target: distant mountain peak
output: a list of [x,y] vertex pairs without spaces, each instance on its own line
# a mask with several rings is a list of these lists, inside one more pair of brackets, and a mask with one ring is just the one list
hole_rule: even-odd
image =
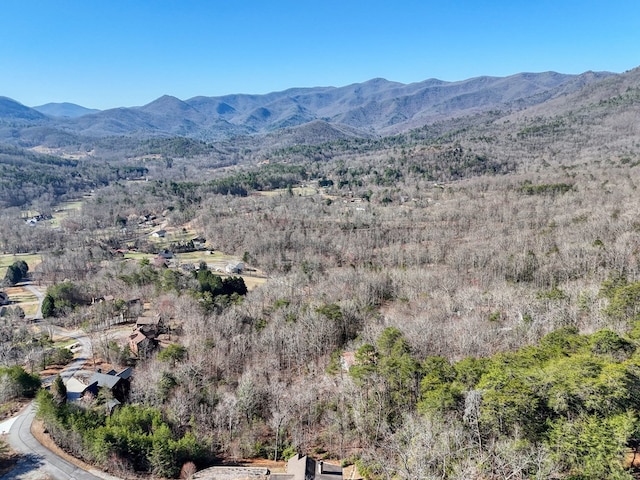
[[7,120],[21,120],[36,121],[45,120],[46,116],[34,109],[28,107],[19,102],[8,97],[0,96],[0,118]]
[[33,107],[34,110],[51,117],[61,117],[74,118],[86,115],[100,112],[100,110],[87,108],[73,103],[65,102],[59,103],[49,103],[42,105]]

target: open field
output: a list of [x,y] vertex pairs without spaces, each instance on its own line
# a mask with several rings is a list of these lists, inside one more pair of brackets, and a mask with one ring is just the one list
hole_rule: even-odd
[[241,275],[249,291],[253,290],[253,289],[266,283],[268,278],[264,277],[256,277],[244,275]]
[[84,199],[79,199],[60,203],[54,210],[53,217],[51,221],[51,225],[55,227],[60,227],[62,220],[69,216],[70,212],[79,211],[84,203]]
[[124,258],[127,259],[132,259],[138,261],[143,260],[141,259],[146,259],[150,260],[156,256],[157,255],[139,252],[128,252],[124,254]]
[[[293,187],[292,192],[294,196],[312,196],[321,193],[319,189],[309,186],[302,187]],[[287,189],[274,189],[276,190],[261,191],[253,192],[257,195],[272,197],[273,196],[287,196],[288,194]]]
[[4,290],[9,296],[10,300],[14,303],[37,303],[38,301],[37,297],[32,292],[21,286],[15,286],[13,287],[8,287]]
[[7,268],[13,264],[14,262],[22,260],[26,262],[29,267],[30,272],[36,266],[42,262],[42,256],[39,254],[5,254],[0,256],[0,278],[4,278]]
[[230,262],[239,261],[236,257],[231,256],[218,251],[196,251],[192,252],[180,253],[175,256],[182,263],[193,263],[198,264],[201,260],[207,263],[218,262],[225,262],[225,265]]
[[[200,262],[205,262],[209,268],[216,274],[224,277],[228,276],[224,272],[226,266],[230,263],[236,263],[240,261],[240,258],[217,251],[204,250],[184,253],[175,254],[175,258],[170,262],[170,266],[178,267],[185,264],[191,264],[197,267]],[[248,289],[251,290],[263,284],[267,281],[267,277],[265,273],[261,271],[253,271],[248,274],[246,272],[240,275],[243,278]],[[138,252],[128,252],[123,257],[137,261],[144,259],[152,260],[157,255]]]
[[[176,263],[180,264],[191,263],[197,265],[202,261],[206,262],[208,265],[219,264],[225,267],[228,262],[239,261],[236,257],[224,254],[221,252],[204,250],[202,251],[198,251],[175,254]],[[157,256],[155,254],[151,254],[139,252],[127,252],[124,256],[125,258],[137,260],[147,259],[151,260]]]

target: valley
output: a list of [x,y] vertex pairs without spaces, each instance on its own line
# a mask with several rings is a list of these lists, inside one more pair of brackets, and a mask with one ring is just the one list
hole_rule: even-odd
[[[39,298],[21,281],[2,286],[9,300],[0,319],[0,403],[36,396],[42,422],[59,448],[122,479],[137,475],[175,478],[214,466],[244,465],[250,459],[280,462],[301,454],[347,468],[366,479],[631,478],[635,477],[640,385],[640,216],[639,69],[619,74],[522,74],[505,78],[482,77],[452,84],[432,80],[409,85],[377,80],[341,88],[295,89],[262,96],[198,97],[185,101],[165,96],[143,107],[92,113],[62,120],[13,105],[0,119],[0,203],[0,278],[22,259],[29,267],[24,279],[43,294],[42,321],[37,323]],[[54,381],[49,392],[32,387],[54,356],[61,366],[73,358],[47,333],[81,329],[89,337],[92,362],[112,372],[97,389],[87,383],[72,400],[68,383]],[[26,213],[52,217],[26,224]]]

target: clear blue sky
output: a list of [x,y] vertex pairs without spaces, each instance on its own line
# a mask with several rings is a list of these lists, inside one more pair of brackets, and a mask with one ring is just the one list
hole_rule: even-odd
[[263,93],[295,87],[340,86],[380,77],[409,84],[429,78],[455,81],[481,75],[504,76],[524,71],[537,72],[552,70],[564,73],[579,73],[589,70],[625,71],[640,65],[640,0],[527,0],[425,0],[419,1],[329,0],[0,0],[0,96],[7,96],[29,106],[66,101],[94,108],[143,105],[166,93],[184,99],[199,95],[215,96],[233,93]]

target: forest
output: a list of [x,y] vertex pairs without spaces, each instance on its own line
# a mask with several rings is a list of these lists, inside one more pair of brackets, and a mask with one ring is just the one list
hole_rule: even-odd
[[[81,328],[93,334],[95,354],[116,368],[135,367],[126,405],[106,416],[104,406],[110,399],[102,393],[80,405],[65,401],[63,384],[36,394],[41,416],[52,436],[67,450],[124,478],[134,471],[175,478],[189,461],[198,468],[250,458],[285,459],[297,452],[356,466],[367,479],[631,479],[636,474],[640,408],[640,254],[639,145],[627,126],[638,97],[631,91],[565,112],[525,116],[517,112],[489,112],[386,137],[248,149],[166,141],[164,157],[158,158],[159,143],[147,142],[148,154],[100,164],[86,159],[73,165],[11,149],[2,154],[23,170],[47,161],[52,172],[74,169],[79,183],[65,185],[65,194],[42,190],[34,180],[24,199],[1,212],[0,250],[6,254],[41,252],[41,261],[27,270],[48,292],[45,325]],[[204,263],[192,271],[119,254],[118,250],[159,253],[141,216],[161,217],[164,226],[205,238],[208,250],[222,252],[267,275],[265,282],[248,289],[241,277],[220,277]],[[140,357],[112,338],[103,321],[135,296],[171,325],[171,343]],[[2,400],[37,391],[22,392],[8,370],[37,364],[48,340],[8,310],[1,322]],[[76,188],[85,195],[81,206],[56,223],[25,224],[18,207],[46,205],[51,211]],[[117,299],[111,311],[91,299],[109,296]]]

